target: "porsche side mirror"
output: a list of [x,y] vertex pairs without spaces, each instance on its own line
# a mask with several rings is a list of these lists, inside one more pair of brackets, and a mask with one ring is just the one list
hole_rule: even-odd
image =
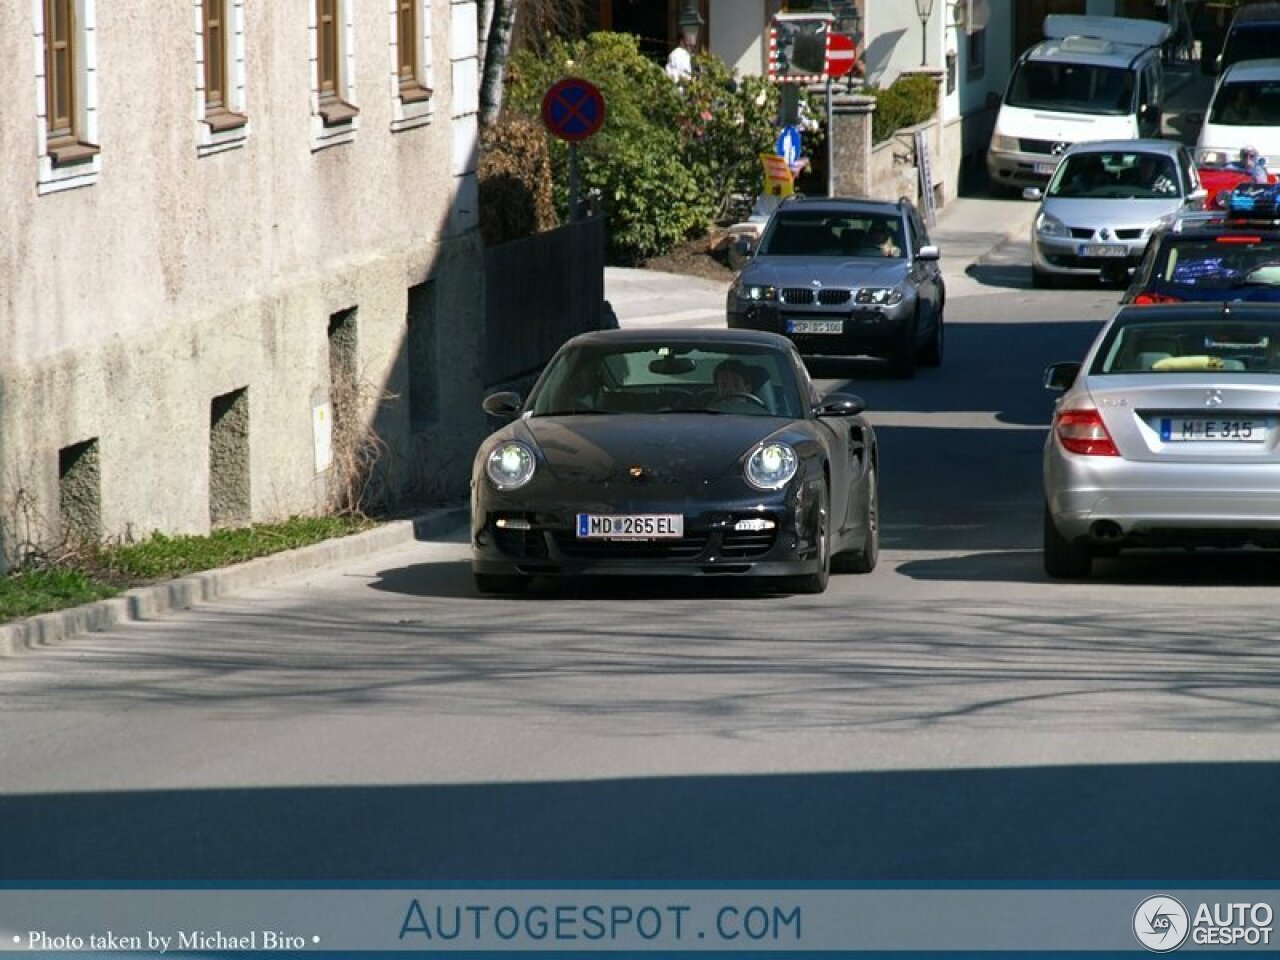
[[815,408],[816,415],[820,417],[844,417],[857,415],[865,411],[867,403],[860,397],[852,394],[832,393],[822,399]]
[[1082,365],[1078,362],[1062,362],[1053,364],[1046,369],[1044,377],[1044,385],[1046,389],[1063,392],[1070,388],[1079,374]]
[[520,394],[512,391],[503,391],[486,396],[482,402],[482,408],[487,414],[508,419],[512,419],[518,415],[522,406],[522,399]]

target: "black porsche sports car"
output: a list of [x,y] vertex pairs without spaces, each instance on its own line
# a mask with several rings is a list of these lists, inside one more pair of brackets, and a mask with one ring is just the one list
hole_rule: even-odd
[[791,341],[774,333],[734,330],[626,330],[585,333],[566,342],[548,364],[525,401],[511,391],[489,395],[482,404],[488,414],[511,421],[482,442],[474,462],[471,487],[472,566],[477,588],[484,593],[521,592],[535,576],[598,575],[708,575],[770,577],[774,586],[790,592],[823,592],[831,570],[869,573],[878,558],[877,442],[860,398],[842,393],[820,397]]

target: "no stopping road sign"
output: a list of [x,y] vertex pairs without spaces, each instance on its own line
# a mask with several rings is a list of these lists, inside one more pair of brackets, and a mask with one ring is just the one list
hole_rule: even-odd
[[598,88],[585,79],[570,77],[557,82],[545,94],[542,103],[542,118],[549,131],[557,137],[572,142],[584,139],[598,132],[604,122],[606,113],[604,99]]

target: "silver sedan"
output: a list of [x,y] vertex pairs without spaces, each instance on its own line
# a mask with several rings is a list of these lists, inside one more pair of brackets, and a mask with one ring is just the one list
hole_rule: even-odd
[[1121,282],[1138,263],[1154,230],[1186,210],[1202,208],[1207,194],[1200,183],[1191,154],[1185,146],[1168,140],[1085,141],[1067,149],[1043,193],[1036,186],[1024,189],[1024,198],[1042,200],[1032,228],[1032,284],[1046,288],[1063,279],[1092,277]]
[[1055,363],[1046,373],[1045,386],[1061,392],[1043,454],[1044,503],[1044,568],[1051,577],[1080,578],[1090,575],[1095,556],[1113,556],[1123,548],[1280,546],[1280,313],[1274,305],[1232,302],[1123,307],[1103,328],[1081,363]]

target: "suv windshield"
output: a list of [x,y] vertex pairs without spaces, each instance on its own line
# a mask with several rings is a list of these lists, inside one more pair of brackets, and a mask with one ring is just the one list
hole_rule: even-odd
[[1260,82],[1233,82],[1222,85],[1214,99],[1210,111],[1209,122],[1213,124],[1226,125],[1259,126],[1280,124],[1280,81],[1264,81]]
[[900,258],[905,255],[901,217],[870,212],[839,213],[797,210],[775,212],[764,234],[758,251],[759,255],[787,256],[888,257]]
[[1066,110],[1073,112],[1104,115],[1125,115],[1131,112],[1134,96],[1134,72],[1123,68],[1073,63],[1028,60],[1018,66],[1011,80],[1006,102],[1010,106],[1037,109]]

